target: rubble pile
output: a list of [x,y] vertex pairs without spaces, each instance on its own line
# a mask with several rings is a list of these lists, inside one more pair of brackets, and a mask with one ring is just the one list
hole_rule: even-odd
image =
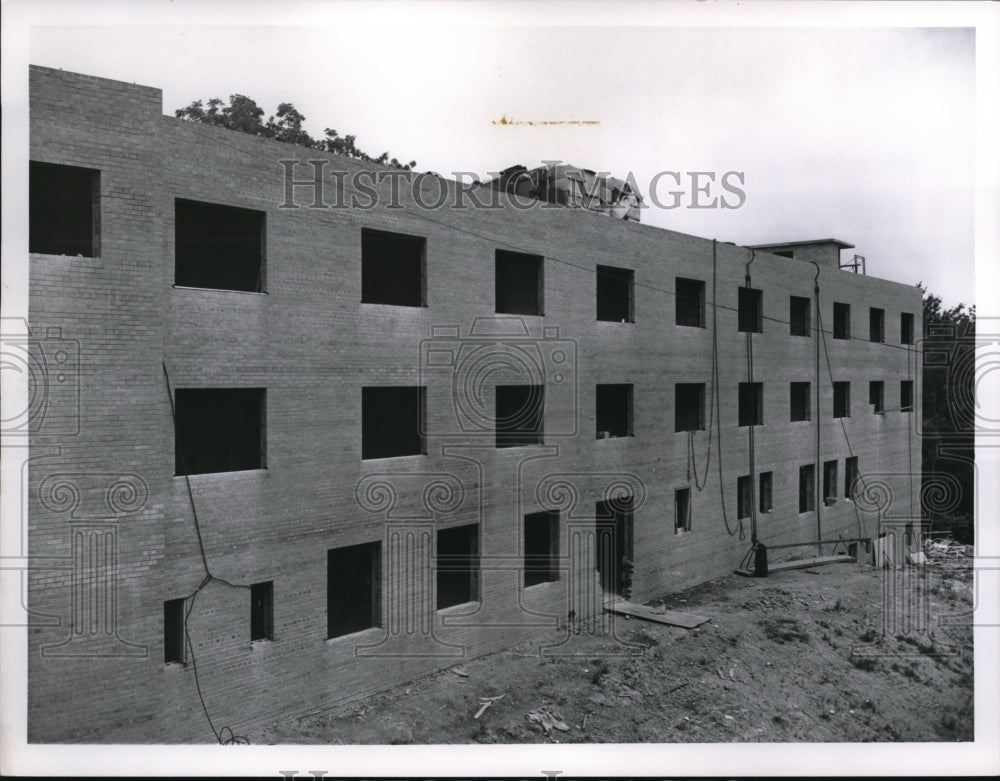
[[974,555],[974,546],[970,545],[965,545],[949,538],[931,539],[929,538],[924,541],[924,551],[928,559],[932,560],[951,559],[962,558]]

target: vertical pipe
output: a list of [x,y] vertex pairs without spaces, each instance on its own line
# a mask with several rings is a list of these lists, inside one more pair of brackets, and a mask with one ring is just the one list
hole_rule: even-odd
[[[748,428],[749,466],[749,491],[752,544],[757,545],[756,491],[755,486],[756,479],[755,468],[755,417]],[[747,332],[746,344],[747,362],[747,381],[752,390],[754,381],[753,360],[752,327]],[[745,267],[745,284],[749,295],[752,288],[750,265],[755,261],[755,250],[751,249],[751,256]],[[763,318],[762,310],[759,315]]]
[[[816,515],[817,537],[817,555],[822,556],[821,508],[823,504],[821,474],[821,419],[820,388],[820,342],[821,334],[817,333],[814,335],[815,345],[816,406],[816,454],[814,470],[814,503]],[[814,291],[817,327],[820,320],[820,288],[818,282],[820,268],[815,262],[811,261],[816,268],[816,274],[814,280]]]

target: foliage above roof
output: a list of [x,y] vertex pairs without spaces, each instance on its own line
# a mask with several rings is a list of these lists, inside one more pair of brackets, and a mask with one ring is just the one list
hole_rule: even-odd
[[302,127],[306,118],[290,103],[279,103],[276,113],[264,121],[264,112],[252,98],[239,94],[232,94],[227,105],[219,98],[210,98],[206,104],[199,100],[193,102],[186,107],[175,111],[175,116],[179,119],[217,126],[262,137],[335,153],[351,158],[386,165],[405,170],[412,170],[416,165],[416,160],[403,163],[385,151],[379,156],[372,156],[356,147],[354,134],[342,136],[332,128],[325,128],[325,137],[321,139],[312,138]]

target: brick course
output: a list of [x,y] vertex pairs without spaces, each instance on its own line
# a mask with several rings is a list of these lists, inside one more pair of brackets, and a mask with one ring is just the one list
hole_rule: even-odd
[[[163,117],[160,90],[37,67],[31,69],[31,159],[100,169],[100,257],[30,256],[30,317],[35,334],[54,327],[79,346],[79,433],[49,437],[36,426],[29,484],[29,552],[40,559],[29,577],[29,608],[38,616],[58,616],[59,626],[37,625],[29,633],[29,740],[37,742],[213,741],[195,689],[194,666],[163,663],[163,601],[197,593],[188,625],[201,690],[215,726],[240,729],[277,717],[327,706],[514,643],[535,630],[592,614],[594,508],[611,485],[630,486],[635,495],[633,601],[644,601],[732,571],[751,545],[736,532],[736,477],[749,473],[748,429],[736,426],[737,384],[747,379],[746,339],[737,329],[736,301],[750,255],[748,249],[568,208],[494,209],[422,209],[404,186],[398,208],[388,208],[389,184],[375,185],[381,202],[373,209],[280,208],[285,199],[281,160],[298,159],[300,180],[311,175],[305,160],[328,160],[327,172],[376,168],[325,153]],[[863,474],[888,484],[897,514],[919,517],[919,450],[913,413],[899,412],[899,381],[919,378],[919,353],[900,344],[900,311],[921,313],[919,289],[824,266],[817,275],[826,345],[816,387],[816,269],[808,262],[757,252],[752,285],[763,290],[764,332],[753,336],[754,380],[764,384],[764,424],[756,429],[755,472],[773,471],[773,510],[757,521],[765,545],[815,540],[818,513],[798,513],[798,467],[815,462],[818,424],[822,461],[838,459],[839,500],[828,508],[817,495],[824,540],[877,534],[877,514],[842,498],[848,439]],[[465,340],[477,318],[493,318],[494,250],[509,249],[544,256],[544,316],[520,318],[548,362],[554,339],[576,356],[560,384],[550,374],[544,445],[496,450],[492,431],[461,432],[449,373],[422,372],[419,355],[434,326],[455,326]],[[274,580],[274,641],[250,643],[249,590],[205,579],[186,481],[174,475],[174,440],[163,362],[173,387],[266,387],[266,469],[190,477],[206,559],[214,577],[239,585]],[[266,213],[265,294],[173,287],[174,203],[176,197],[255,209]],[[326,640],[326,550],[379,539],[383,548],[382,628]],[[426,236],[426,308],[361,304],[360,252],[363,227]],[[361,461],[362,386],[427,384],[426,456]],[[431,601],[433,530],[478,523],[482,567],[479,603],[436,612]],[[117,553],[116,600],[101,619],[86,619],[88,586],[74,590],[73,528],[86,521],[98,524]],[[716,275],[722,483],[716,434],[708,461],[708,431],[695,432],[692,466],[688,433],[674,433],[674,383],[703,382],[711,398],[713,251]],[[521,517],[542,509],[560,510],[560,581],[520,589]],[[596,322],[596,265],[634,269],[634,324]],[[595,385],[634,384],[633,438],[595,439]],[[673,291],[676,276],[706,281],[706,329],[676,326]],[[834,300],[851,303],[852,335],[867,335],[869,306],[886,310],[886,344],[831,339]],[[811,422],[789,422],[788,385],[794,381],[812,382]],[[792,294],[812,300],[812,336],[789,336],[788,299]],[[827,351],[834,380],[851,382],[851,417],[834,421]],[[691,485],[692,531],[674,534],[674,491]],[[867,382],[884,379],[886,413],[874,416],[867,405]],[[49,420],[72,420],[77,410],[53,394]],[[45,493],[61,480],[78,488],[78,498],[58,500]],[[424,177],[425,200],[455,185]],[[108,488],[124,481],[140,494],[129,503]],[[483,405],[492,410],[494,390],[487,381]],[[311,204],[309,189],[297,188],[296,202]]]

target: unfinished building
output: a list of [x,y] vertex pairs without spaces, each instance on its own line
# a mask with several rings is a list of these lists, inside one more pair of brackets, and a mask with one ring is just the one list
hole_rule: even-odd
[[[505,208],[509,192],[496,192],[501,208],[425,209],[405,187],[395,207],[387,183],[369,208],[324,208],[316,201],[315,159],[350,176],[372,165],[164,116],[157,89],[44,68],[31,68],[30,316],[43,403],[32,424],[25,504],[28,509],[29,741],[131,742],[214,741],[269,720],[346,700],[506,646],[544,629],[564,638],[543,652],[573,655],[573,632],[596,627],[609,594],[642,602],[734,571],[757,538],[773,552],[836,553],[880,532],[881,505],[860,495],[875,484],[892,495],[897,516],[919,522],[919,451],[914,432],[920,360],[914,336],[920,290],[840,269],[841,242],[832,239],[751,249],[669,231],[581,208]],[[456,183],[417,178],[414,187],[452,188]]]

